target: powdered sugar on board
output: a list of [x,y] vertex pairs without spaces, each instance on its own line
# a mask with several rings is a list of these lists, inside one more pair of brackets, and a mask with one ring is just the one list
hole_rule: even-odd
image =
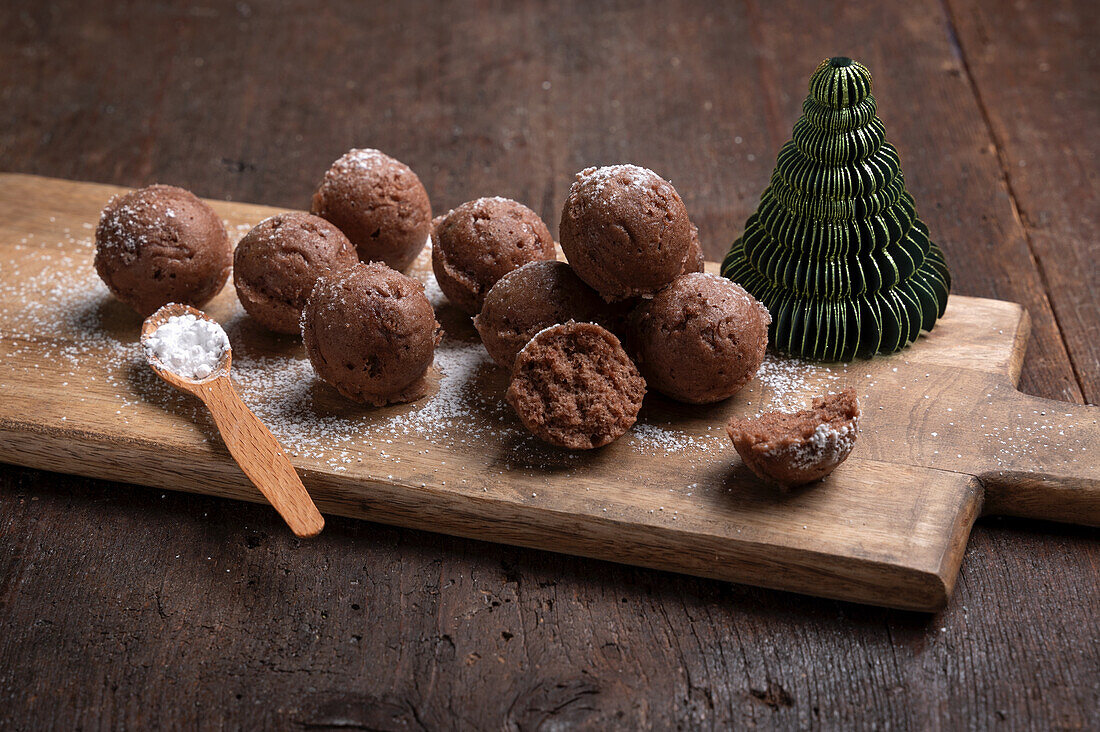
[[777,357],[768,352],[754,379],[746,388],[746,393],[756,395],[756,399],[749,399],[748,404],[754,408],[756,414],[770,411],[793,412],[806,408],[814,397],[840,389],[847,370],[846,364],[836,367],[820,366],[793,358]]
[[[379,410],[353,405],[316,380],[297,339],[261,335],[236,301],[229,285],[219,298],[213,312],[227,329],[234,351],[234,378],[243,397],[292,453],[341,470],[366,458],[402,461],[401,455],[427,454],[435,448],[491,445],[503,455],[494,465],[501,470],[571,469],[585,464],[584,454],[553,450],[525,432],[502,397],[506,378],[487,356],[466,320],[447,304],[425,263],[431,252],[425,248],[417,270],[448,334],[436,352],[436,392],[417,403]],[[0,259],[0,354],[8,373],[33,372],[55,389],[57,421],[69,421],[62,399],[94,402],[96,408],[126,424],[151,404],[183,416],[173,429],[192,430],[217,440],[214,428],[202,405],[161,383],[147,366],[137,342],[139,320],[110,296],[92,269],[92,224],[45,241],[31,234],[5,244],[17,255]],[[814,397],[853,383],[863,399],[889,381],[889,369],[878,368],[876,377],[865,364],[822,366],[768,355],[756,378],[732,401],[742,414],[804,409]],[[734,459],[723,429],[724,408],[686,408],[649,398],[640,421],[617,445],[632,452],[686,457],[685,465],[727,464]],[[1066,437],[1057,415],[1024,415],[1010,424],[980,424],[982,434],[1009,466],[1012,456],[1049,455]],[[917,374],[888,388],[927,390],[927,374]],[[228,227],[236,240],[251,227],[242,224]],[[1086,458],[1070,443],[1070,461]],[[923,440],[942,440],[933,430]],[[0,399],[7,388],[0,375]],[[984,395],[992,403],[999,395]]]
[[[324,461],[337,470],[370,455],[390,456],[395,445],[427,447],[506,440],[514,451],[504,467],[537,467],[542,461],[569,466],[578,456],[546,447],[523,429],[503,399],[503,378],[479,342],[446,335],[435,356],[438,387],[432,395],[413,404],[378,410],[355,407],[315,379],[307,358],[293,339],[287,339],[292,346],[272,351],[256,345],[256,329],[235,299],[218,314],[234,348],[233,378],[242,397],[293,455]],[[201,405],[161,383],[146,365],[137,338],[137,319],[112,298],[91,267],[94,245],[90,236],[72,237],[49,247],[36,246],[36,272],[23,272],[14,264],[2,263],[2,293],[6,301],[23,303],[22,309],[5,314],[3,338],[4,356],[32,356],[61,370],[59,387],[101,381],[111,386],[117,401],[110,406],[120,420],[130,422],[135,404],[154,402],[185,415],[200,431],[211,436],[216,434]],[[725,438],[719,433],[690,434],[674,425],[642,422],[624,440],[638,452],[719,454]],[[439,309],[447,306],[432,274],[420,275],[432,304]],[[237,240],[250,227],[230,227]],[[500,382],[488,389],[478,379]],[[231,284],[222,297],[232,294]]]
[[[293,454],[328,461],[335,468],[358,461],[366,451],[385,453],[390,445],[459,444],[492,438],[508,440],[515,448],[517,464],[532,466],[550,454],[554,463],[568,463],[576,458],[556,451],[551,453],[523,430],[500,394],[474,384],[478,377],[496,370],[479,342],[446,335],[437,351],[438,391],[417,403],[383,410],[349,409],[347,402],[316,380],[300,346],[278,354],[254,347],[247,316],[235,301],[223,323],[234,349],[233,377],[244,400]],[[86,357],[98,353],[102,379],[118,389],[116,412],[127,420],[127,408],[138,400],[160,401],[195,418],[200,427],[212,433],[212,427],[195,404],[159,383],[145,366],[136,341],[126,329],[112,329],[103,320],[104,313],[117,306],[90,266],[94,246],[90,237],[72,238],[39,250],[40,270],[31,276],[5,264],[3,287],[11,300],[25,303],[24,311],[7,314],[6,337],[35,342],[32,350],[44,358],[60,360],[73,376],[84,367]],[[624,439],[636,452],[720,456],[729,446],[720,425],[697,425],[689,431],[671,421],[645,416]],[[789,411],[803,407],[813,395],[809,377],[816,372],[811,365],[768,356],[757,380],[747,390],[753,408]],[[428,266],[417,268],[429,299],[437,311],[448,306]],[[67,342],[39,340],[43,333],[55,334]],[[230,230],[238,240],[249,228],[243,225]],[[30,346],[16,346],[8,354],[17,355]],[[420,258],[431,256],[427,246]]]
[[[346,400],[315,379],[308,359],[300,356],[271,356],[249,353],[234,361],[234,378],[242,397],[280,440],[292,451],[320,459],[333,458],[332,450],[373,446],[385,451],[385,446],[397,444],[419,445],[423,442],[464,444],[482,438],[474,412],[484,413],[485,405],[471,383],[477,370],[488,363],[488,357],[479,346],[445,339],[436,352],[435,367],[439,374],[437,392],[413,404],[392,407],[382,411],[363,407],[349,410]],[[351,453],[342,455],[338,463],[351,463]]]
[[664,425],[641,422],[634,426],[628,436],[633,447],[640,451],[650,453],[662,453],[666,455],[689,452],[704,453],[708,455],[717,455],[727,447],[728,442],[722,429],[712,434],[713,427],[708,428],[706,434],[691,434],[670,424]]

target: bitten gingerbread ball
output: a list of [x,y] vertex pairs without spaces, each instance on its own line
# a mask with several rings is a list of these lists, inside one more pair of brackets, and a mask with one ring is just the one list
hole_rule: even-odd
[[353,149],[337,160],[326,173],[312,200],[312,213],[321,216],[339,228],[355,246],[360,260],[365,262],[380,261],[402,272],[413,262],[428,240],[432,217],[428,195],[418,176],[406,165],[374,149]]
[[679,401],[696,404],[716,402],[734,395],[754,376],[762,362],[767,345],[768,311],[739,285],[716,275],[701,273],[691,273],[680,277],[650,300],[643,300],[629,318],[628,340],[640,370],[651,387]]
[[521,350],[516,359],[506,397],[527,429],[550,444],[571,449],[592,449],[608,444],[626,432],[635,422],[645,394],[645,382],[614,335],[597,324],[571,322],[547,328],[538,334]]
[[727,432],[744,463],[760,478],[783,487],[792,487],[823,479],[845,460],[851,452],[859,433],[860,408],[854,388],[849,387],[838,393],[815,398],[811,409],[793,413],[771,412],[749,419],[734,418],[727,426]]
[[672,185],[650,170],[633,165],[615,165],[601,168],[589,168],[578,173],[564,205],[559,230],[561,247],[577,275],[610,302],[637,296],[651,296],[670,282],[683,271],[691,245],[691,226],[682,200]]
[[302,322],[303,343],[316,374],[346,397],[378,406],[415,400],[427,393],[426,373],[433,361],[435,347],[441,338],[441,330],[421,284],[381,263],[359,264],[349,268],[324,274],[319,277],[303,311]]
[[543,261],[527,264],[502,277],[489,291],[482,309],[473,322],[488,353],[499,365],[511,371],[516,355],[535,334],[550,326],[573,320],[580,322],[596,322],[609,326],[611,309],[595,292],[577,277],[566,263],[557,261]]
[[232,247],[221,220],[211,207],[189,191],[169,185],[153,185],[114,197],[103,210],[96,231],[95,267],[100,277],[115,296],[145,317],[171,301],[201,308],[219,292],[228,278],[232,262]]
[[554,259],[556,254],[553,239],[546,225],[534,211],[516,201],[499,197],[479,199],[465,203],[438,219],[432,230],[432,265],[439,287],[453,304],[472,315],[480,312],[487,293],[502,276],[528,263]]
[[275,215],[261,222],[242,238],[234,253],[233,278],[238,297],[247,312],[267,329],[283,333],[299,334],[302,311],[319,275],[329,271],[351,267],[359,261],[355,249],[341,231],[324,219],[302,212],[288,212]]

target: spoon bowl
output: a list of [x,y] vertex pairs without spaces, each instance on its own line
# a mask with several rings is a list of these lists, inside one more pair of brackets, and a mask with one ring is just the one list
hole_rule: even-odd
[[141,342],[147,361],[156,374],[169,384],[202,400],[211,413],[227,448],[246,475],[278,512],[298,537],[314,537],[323,529],[324,521],[278,441],[240,398],[233,386],[230,374],[233,350],[228,345],[216,367],[209,375],[200,379],[191,378],[172,371],[148,349],[148,341],[158,329],[173,316],[192,315],[199,319],[215,322],[201,311],[183,304],[171,303],[162,307],[144,321],[141,331]]
[[227,347],[218,365],[208,376],[201,379],[193,379],[173,372],[147,350],[147,343],[159,327],[175,316],[192,315],[199,319],[215,322],[203,312],[191,306],[178,303],[170,303],[161,307],[143,322],[140,339],[147,361],[156,374],[161,378],[177,388],[197,395],[195,387],[223,376],[228,377],[232,359],[232,345]]

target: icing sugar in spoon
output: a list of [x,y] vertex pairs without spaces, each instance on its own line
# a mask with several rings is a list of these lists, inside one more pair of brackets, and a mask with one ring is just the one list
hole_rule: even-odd
[[296,536],[314,537],[323,529],[324,521],[278,441],[237,395],[230,378],[231,348],[223,328],[199,310],[185,305],[171,303],[160,308],[142,323],[141,342],[148,362],[158,376],[170,384],[201,399],[209,410],[230,453],[248,477],[283,518]]

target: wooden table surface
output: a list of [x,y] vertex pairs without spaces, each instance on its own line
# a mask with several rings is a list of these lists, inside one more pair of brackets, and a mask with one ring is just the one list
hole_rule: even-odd
[[[351,146],[380,147],[417,169],[438,212],[478,195],[506,195],[531,204],[554,229],[572,173],[588,164],[632,161],[670,177],[684,197],[710,257],[719,258],[753,209],[800,109],[809,75],[824,55],[853,55],[871,68],[883,117],[922,215],[949,258],[957,293],[1015,300],[1028,307],[1035,324],[1021,385],[1025,392],[1077,402],[1100,400],[1097,131],[1100,126],[1100,16],[1089,0],[1045,3],[960,0],[789,2],[364,3],[323,1],[166,3],[14,1],[0,7],[0,166],[5,170],[129,185],[172,182],[206,196],[303,208],[326,165]],[[1024,521],[984,520],[975,528],[951,607],[933,618],[334,518],[317,541],[296,541],[268,507],[0,466],[0,728],[280,727],[389,729],[619,727],[1090,727],[1100,708],[1100,544],[1096,530]]]

